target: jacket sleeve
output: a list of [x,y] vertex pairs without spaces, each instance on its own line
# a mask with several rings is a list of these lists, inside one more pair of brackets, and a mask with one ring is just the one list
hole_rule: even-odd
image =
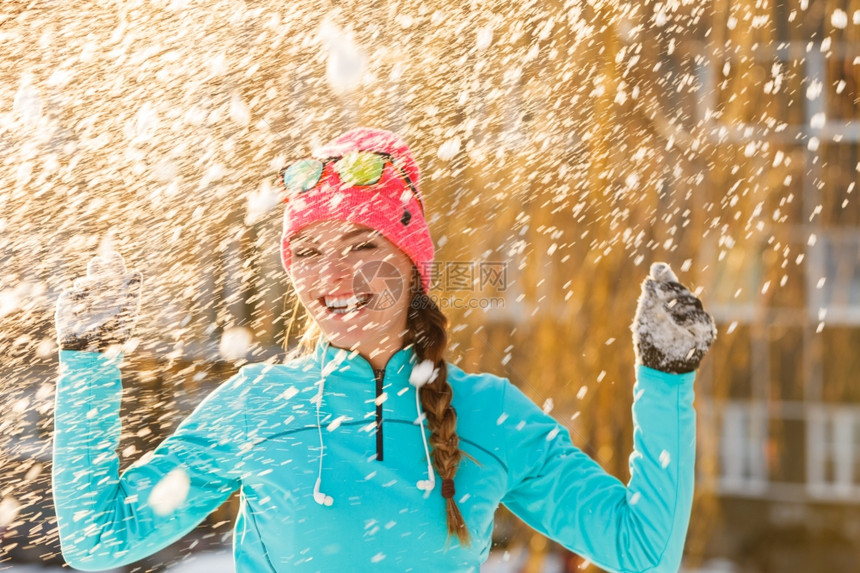
[[509,489],[502,502],[530,526],[605,569],[614,572],[677,572],[680,566],[693,497],[695,453],[695,412],[693,408],[693,373],[674,375],[637,365],[633,407],[633,451],[629,458],[630,479],[626,486],[572,444],[567,430],[543,412],[514,386],[507,383],[502,414],[507,447]]
[[116,450],[119,444],[121,385],[119,359],[92,352],[61,351],[56,395],[53,455],[53,491],[63,556],[70,565],[80,570],[99,570],[121,566],[149,555],[178,539],[192,529],[239,487],[238,449],[243,442],[244,418],[235,395],[242,378],[241,373],[215,391],[150,455],[146,455],[120,475]]

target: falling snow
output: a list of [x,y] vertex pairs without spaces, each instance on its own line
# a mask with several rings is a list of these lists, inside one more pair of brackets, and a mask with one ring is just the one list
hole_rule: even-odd
[[[458,301],[497,297],[505,303],[491,313],[452,307],[450,360],[466,368],[490,370],[511,379],[548,412],[569,424],[575,442],[618,476],[627,470],[617,437],[630,435],[629,387],[633,358],[628,331],[640,282],[652,261],[668,260],[716,317],[727,345],[706,373],[701,386],[722,399],[760,363],[775,369],[772,356],[742,354],[791,337],[764,319],[789,316],[821,352],[845,356],[854,350],[845,339],[822,345],[831,330],[854,328],[860,297],[856,140],[856,38],[860,11],[798,0],[781,11],[737,6],[717,15],[695,2],[512,3],[503,14],[484,4],[395,2],[386,8],[329,2],[297,4],[227,0],[108,0],[96,3],[8,2],[0,10],[0,342],[4,414],[0,420],[0,528],[15,554],[60,562],[49,492],[56,346],[53,315],[57,295],[85,272],[89,257],[117,249],[145,277],[141,316],[134,338],[125,346],[123,428],[119,450],[123,469],[154,448],[208,393],[246,363],[283,360],[285,342],[294,346],[301,314],[279,260],[282,194],[275,175],[290,159],[304,156],[334,135],[362,123],[401,132],[419,157],[430,225],[442,266],[436,293]],[[188,477],[178,468],[154,487],[148,501],[159,515],[178,510],[188,494]],[[802,390],[824,387],[830,401],[853,396],[851,363],[836,360]],[[446,288],[456,263],[469,262],[476,287]],[[414,367],[410,382],[418,388],[439,373],[429,361]],[[504,262],[505,287],[480,274],[491,262]],[[805,354],[788,350],[786,372],[823,370],[790,359]],[[819,32],[806,38],[802,26],[815,7]],[[227,543],[232,517],[221,517],[217,543]],[[280,397],[296,408],[303,397],[290,386]],[[754,393],[788,392],[763,380]],[[327,421],[332,432],[346,420]]]

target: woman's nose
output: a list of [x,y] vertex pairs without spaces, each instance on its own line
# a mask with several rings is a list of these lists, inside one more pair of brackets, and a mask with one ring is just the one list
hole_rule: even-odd
[[322,263],[320,270],[320,277],[323,282],[333,282],[340,281],[352,278],[352,269],[349,263],[345,257],[339,253],[335,253],[326,256]]

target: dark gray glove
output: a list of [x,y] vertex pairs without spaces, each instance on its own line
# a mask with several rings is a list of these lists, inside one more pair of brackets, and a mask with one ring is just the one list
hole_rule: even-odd
[[655,263],[651,266],[650,274],[642,284],[642,290],[632,327],[634,348],[637,362],[651,368],[670,373],[683,373],[695,370],[716,336],[716,329],[712,317],[705,312],[699,299],[680,283],[667,263]]
[[131,336],[139,312],[142,277],[139,272],[127,273],[122,256],[115,252],[111,252],[103,257],[98,256],[89,261],[86,277],[75,280],[73,288],[64,290],[57,301],[55,321],[60,349],[98,352],[106,350],[109,346],[126,342]]

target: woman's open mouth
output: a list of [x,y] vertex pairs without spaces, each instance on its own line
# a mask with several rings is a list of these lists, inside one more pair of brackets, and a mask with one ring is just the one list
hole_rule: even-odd
[[346,314],[360,310],[369,303],[372,298],[372,294],[368,293],[354,294],[347,295],[329,295],[321,297],[318,301],[330,312],[336,314]]

